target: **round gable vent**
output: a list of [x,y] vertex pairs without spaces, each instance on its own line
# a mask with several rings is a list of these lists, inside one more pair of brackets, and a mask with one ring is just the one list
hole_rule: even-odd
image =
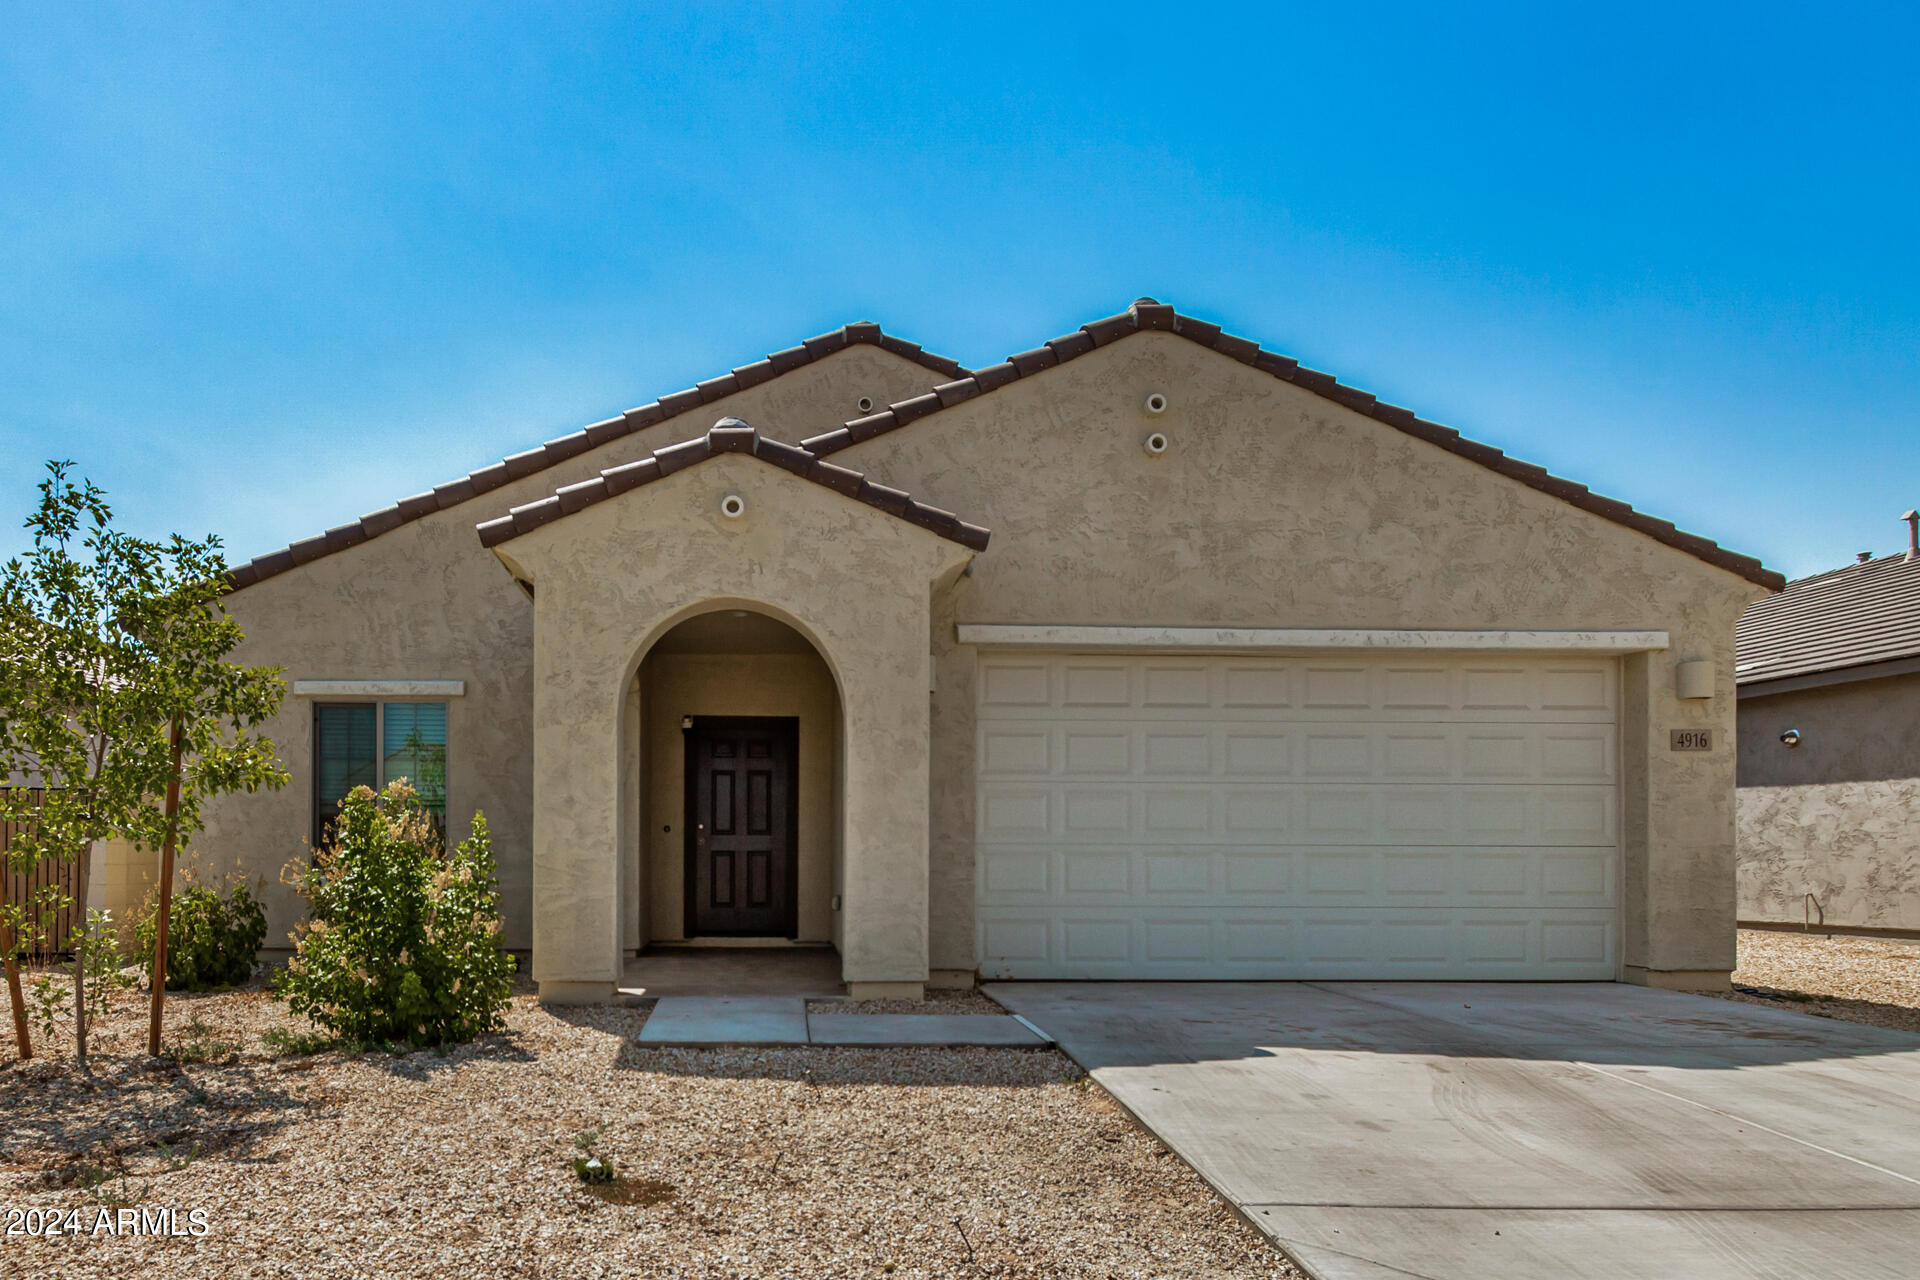
[[1154,392],[1147,395],[1144,402],[1144,407],[1147,413],[1154,415],[1160,415],[1168,409],[1168,398],[1164,393]]
[[1159,432],[1153,432],[1146,436],[1142,446],[1150,456],[1158,456],[1164,454],[1170,446],[1170,442],[1166,434]]
[[730,519],[737,519],[744,515],[746,508],[746,503],[740,495],[735,493],[730,493],[721,498],[720,507],[721,514]]

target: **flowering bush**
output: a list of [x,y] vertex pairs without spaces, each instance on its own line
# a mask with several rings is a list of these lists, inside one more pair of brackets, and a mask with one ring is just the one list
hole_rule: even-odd
[[483,815],[475,814],[472,836],[448,854],[430,815],[403,779],[378,794],[359,786],[343,800],[332,843],[291,877],[310,907],[310,918],[293,934],[297,953],[275,978],[275,990],[291,1009],[346,1040],[359,1043],[404,1042],[415,1046],[464,1041],[501,1025],[516,961],[498,947],[500,924],[495,866]]
[[[203,884],[189,884],[174,893],[169,919],[166,984],[169,990],[203,991],[240,984],[251,977],[258,951],[267,933],[263,908],[243,879],[239,879],[226,896]],[[155,944],[158,895],[156,890],[133,919],[137,958],[142,968],[151,971]]]

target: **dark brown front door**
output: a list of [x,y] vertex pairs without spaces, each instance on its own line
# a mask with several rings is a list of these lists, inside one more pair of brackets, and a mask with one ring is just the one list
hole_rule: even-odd
[[791,718],[695,717],[686,732],[687,813],[686,936],[794,936],[796,932],[797,721]]

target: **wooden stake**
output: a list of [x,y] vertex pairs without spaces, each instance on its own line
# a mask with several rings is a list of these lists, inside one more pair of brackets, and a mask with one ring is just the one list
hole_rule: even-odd
[[[5,953],[4,967],[19,1055],[22,1060],[32,1058],[32,1049],[18,963],[13,953],[14,931],[0,924],[0,947]],[[0,915],[7,908],[11,861],[0,850]]]
[[175,716],[171,729],[172,764],[164,811],[166,829],[161,857],[158,910],[156,925],[149,1042],[149,1055],[160,1055],[166,978],[168,933],[175,854],[175,824],[180,792],[183,729],[181,719]]

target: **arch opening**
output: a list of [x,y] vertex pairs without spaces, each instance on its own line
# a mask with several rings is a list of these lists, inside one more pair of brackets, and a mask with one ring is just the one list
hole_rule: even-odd
[[785,617],[747,601],[711,601],[689,610],[656,631],[637,653],[623,694],[621,743],[622,813],[631,835],[622,840],[622,949],[629,957],[704,947],[804,948],[815,954],[803,963],[821,971],[830,957],[836,983],[842,932],[843,711],[837,674],[816,642]]

